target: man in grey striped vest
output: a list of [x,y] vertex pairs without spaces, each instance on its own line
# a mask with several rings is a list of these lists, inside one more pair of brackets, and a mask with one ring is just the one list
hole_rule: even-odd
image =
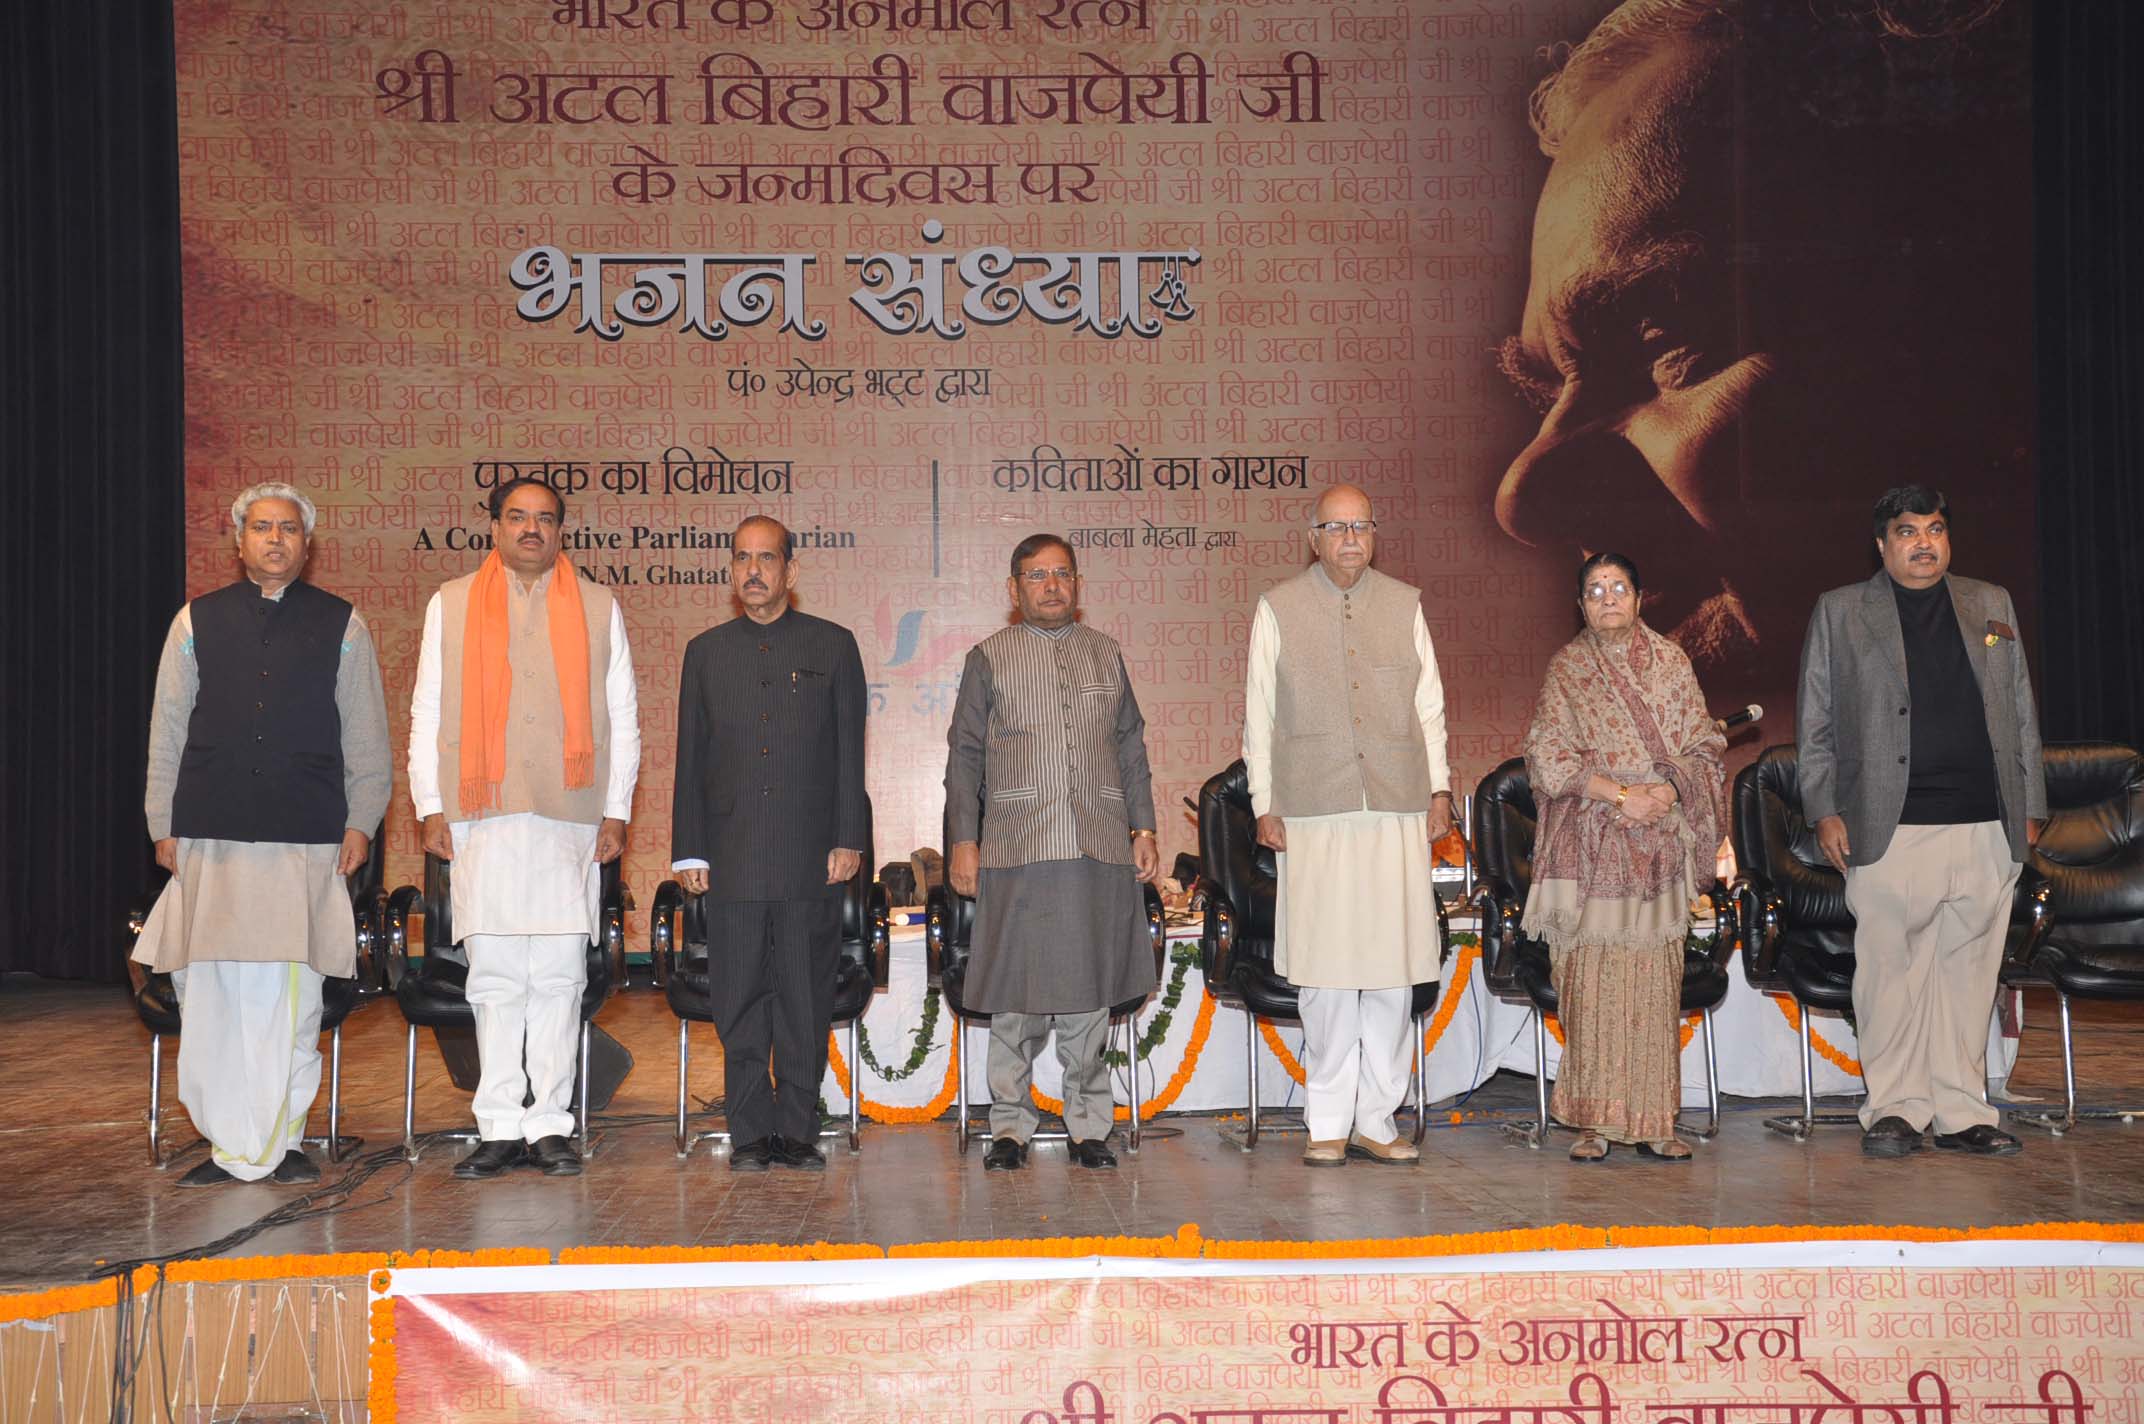
[[1054,1028],[1063,1075],[1063,1113],[1073,1162],[1085,1168],[1115,1167],[1107,1141],[1115,1116],[1105,1053],[1111,1006],[1151,993],[1156,981],[1141,884],[1155,880],[1160,863],[1143,720],[1115,641],[1078,623],[1077,557],[1065,539],[1040,533],[1021,542],[1013,552],[1008,588],[1020,621],[980,642],[967,656],[951,725],[946,779],[949,883],[978,902],[964,999],[992,1016],[987,1064],[993,1141],[983,1160],[986,1172],[1021,1168],[1039,1118],[1030,1096],[1033,1062]]
[[1452,829],[1452,806],[1441,683],[1417,590],[1372,569],[1376,524],[1364,491],[1341,484],[1324,492],[1313,511],[1308,543],[1318,562],[1261,596],[1250,635],[1243,749],[1259,842],[1277,853],[1275,969],[1297,986],[1306,1050],[1306,1165],[1338,1168],[1351,1156],[1393,1166],[1412,1163],[1419,1154],[1398,1135],[1394,1118],[1408,1078],[1411,986],[1439,976],[1440,952],[1429,847]]

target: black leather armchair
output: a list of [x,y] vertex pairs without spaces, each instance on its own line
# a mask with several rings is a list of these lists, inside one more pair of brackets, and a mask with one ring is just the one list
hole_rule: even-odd
[[[1532,855],[1539,818],[1524,758],[1511,758],[1494,769],[1481,782],[1473,802],[1473,843],[1482,886],[1482,938],[1487,989],[1506,1000],[1528,1004],[1532,1008],[1536,1050],[1537,1120],[1508,1125],[1506,1130],[1538,1149],[1548,1130],[1545,1019],[1558,1008],[1547,944],[1525,934],[1520,927],[1532,875]],[[1703,1140],[1718,1132],[1720,1108],[1712,1011],[1724,1000],[1729,986],[1726,962],[1736,940],[1734,912],[1725,888],[1715,884],[1710,891],[1715,910],[1715,935],[1708,946],[1693,939],[1686,943],[1680,999],[1681,1013],[1701,1012],[1707,1069],[1708,1122],[1703,1129],[1682,1129]]]
[[[362,1145],[362,1138],[340,1134],[341,1027],[350,1014],[380,995],[384,983],[379,953],[385,912],[383,839],[376,829],[368,858],[346,881],[355,918],[356,972],[352,978],[325,977],[322,987],[322,1030],[331,1035],[327,1135],[304,1138],[306,1145],[321,1147],[333,1163]],[[182,1024],[176,986],[169,974],[152,972],[131,959],[133,947],[146,925],[151,906],[143,902],[129,911],[126,948],[131,998],[137,1014],[151,1034],[150,1096],[147,1116],[149,1161],[158,1170],[167,1165],[161,1150],[161,1039],[181,1032]]]
[[2012,1110],[2013,1118],[2061,1135],[2082,1119],[2133,1118],[2144,1108],[2078,1108],[2070,999],[2144,1001],[2144,755],[2121,743],[2090,742],[2046,745],[2043,758],[2050,815],[2030,862],[2013,927],[2005,967],[2005,982],[2049,985],[2058,996],[2066,1099],[2061,1113]]
[[[468,961],[452,923],[451,863],[426,855],[424,889],[404,885],[388,896],[384,914],[387,979],[407,1024],[403,1150],[406,1160],[418,1161],[421,1147],[413,1120],[417,1037],[419,1028],[474,1030],[474,1015],[466,996]],[[590,1022],[612,992],[627,983],[623,922],[625,893],[618,859],[600,869],[600,932],[588,942],[586,983],[582,997],[575,1142],[582,1157],[592,1156],[600,1139],[589,1134]],[[424,952],[414,958],[409,951],[408,920],[413,913],[423,918]],[[478,1132],[472,1126],[425,1135],[472,1141]]]
[[[1244,1009],[1249,1077],[1246,1127],[1241,1147],[1253,1149],[1262,1130],[1302,1131],[1300,1122],[1276,1130],[1262,1123],[1258,1087],[1257,1018],[1299,1022],[1297,989],[1274,969],[1275,913],[1277,887],[1275,853],[1257,844],[1245,763],[1239,759],[1204,782],[1197,802],[1202,871],[1209,886],[1201,944],[1201,962],[1209,994]],[[1440,986],[1436,981],[1415,985],[1409,1011],[1417,1026],[1412,1035],[1416,1118],[1413,1140],[1419,1144],[1426,1131],[1426,1074],[1419,1020],[1435,1008]],[[1449,954],[1449,932],[1441,896],[1438,906],[1439,966]]]
[[1817,1113],[1814,1102],[1811,1011],[1848,1014],[1852,1007],[1855,920],[1845,900],[1844,877],[1827,863],[1801,810],[1795,745],[1771,746],[1737,775],[1732,794],[1731,835],[1739,869],[1734,894],[1742,937],[1745,979],[1760,992],[1790,997],[1796,1004],[1801,1043],[1802,1109],[1800,1116],[1766,1118],[1765,1127],[1803,1141],[1816,1126],[1859,1126],[1856,1113]]
[[[703,896],[688,894],[676,880],[666,880],[656,891],[650,921],[650,945],[656,982],[678,1022],[678,1092],[676,1110],[676,1152],[683,1159],[700,1140],[730,1141],[728,1129],[688,1134],[689,1024],[713,1022],[712,987],[713,972]],[[841,900],[841,945],[837,964],[832,1023],[847,1025],[850,1078],[847,1139],[852,1152],[860,1146],[861,1062],[857,1027],[874,994],[888,985],[890,948],[888,893],[873,878],[869,813],[867,807],[866,848]]]
[[[964,1000],[965,974],[969,961],[977,902],[954,892],[949,882],[931,889],[926,899],[927,950],[931,981],[937,986],[951,1018],[951,1047],[957,1090],[957,1149],[964,1154],[970,1142],[990,1137],[987,1123],[979,1126],[971,1121],[965,1062],[966,1030],[973,1025],[988,1026],[989,1015],[972,1010]],[[1145,1060],[1139,1048],[1137,1023],[1133,1017],[1149,996],[1143,995],[1111,1007],[1111,1041],[1121,1024],[1126,1037],[1125,1049],[1130,1066],[1130,1094],[1127,1148],[1135,1153],[1140,1149],[1143,1128],[1140,1070]],[[1158,981],[1166,970],[1167,940],[1163,906],[1156,888],[1142,885]],[[1069,1136],[1063,1129],[1035,1132],[1035,1140],[1058,1140]]]

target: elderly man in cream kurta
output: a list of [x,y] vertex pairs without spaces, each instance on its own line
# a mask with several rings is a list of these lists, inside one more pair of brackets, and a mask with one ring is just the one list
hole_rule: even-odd
[[621,855],[640,756],[637,697],[623,617],[608,591],[581,578],[560,552],[566,504],[541,481],[523,478],[499,486],[490,499],[494,551],[474,575],[445,584],[428,605],[412,707],[409,779],[426,851],[453,862],[451,920],[470,961],[466,992],[476,1021],[481,1076],[473,1104],[482,1142],[454,1171],[465,1178],[492,1178],[528,1160],[548,1175],[577,1175],[582,1161],[567,1138],[588,940],[599,932],[600,866]]
[[1315,508],[1309,540],[1319,562],[1261,597],[1250,636],[1244,752],[1259,841],[1278,853],[1275,969],[1297,987],[1306,1048],[1306,1165],[1339,1167],[1351,1155],[1386,1164],[1409,1164],[1419,1154],[1398,1136],[1394,1116],[1406,1086],[1412,985],[1436,979],[1441,957],[1429,849],[1453,824],[1442,689],[1417,590],[1372,570],[1375,526],[1366,494],[1344,484],[1326,491]]
[[355,923],[343,877],[364,863],[392,790],[382,679],[365,622],[349,603],[301,581],[316,513],[310,499],[287,484],[269,483],[243,490],[231,507],[244,578],[186,604],[172,622],[162,654],[151,721],[145,810],[158,862],[173,873],[144,927],[134,960],[173,977],[183,1021],[178,1064],[179,1098],[213,1151],[179,1181],[190,1188],[271,1177],[282,1184],[318,1181],[320,1172],[301,1151],[305,1120],[319,1085],[323,979],[355,973]]

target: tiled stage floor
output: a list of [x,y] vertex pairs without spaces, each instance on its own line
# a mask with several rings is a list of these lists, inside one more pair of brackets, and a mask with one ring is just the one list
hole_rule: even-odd
[[[1851,1129],[1826,1129],[1801,1146],[1764,1131],[1759,1120],[1780,1105],[1730,1098],[1724,1131],[1685,1168],[1647,1163],[1625,1153],[1591,1168],[1505,1141],[1493,1117],[1521,1114],[1532,1101],[1531,1079],[1501,1073],[1466,1105],[1488,1115],[1431,1130],[1420,1167],[1309,1171],[1296,1160],[1301,1138],[1270,1137],[1251,1155],[1224,1140],[1214,1117],[1165,1117],[1180,1135],[1153,1138],[1115,1174],[1071,1169],[1060,1146],[1039,1145],[1029,1171],[984,1177],[977,1152],[955,1156],[950,1124],[867,1128],[860,1155],[832,1145],[827,1173],[735,1176],[707,1145],[679,1163],[666,1121],[674,1088],[674,1021],[656,995],[638,990],[609,1003],[598,1021],[632,1049],[638,1065],[609,1109],[614,1125],[585,1176],[558,1181],[523,1172],[490,1184],[454,1181],[448,1171],[463,1147],[441,1143],[412,1168],[388,1166],[343,1213],[275,1229],[238,1249],[249,1254],[494,1246],[659,1245],[821,1240],[890,1243],[1013,1236],[1168,1233],[1191,1221],[1213,1238],[1342,1239],[1520,1228],[1557,1223],[1743,1225],[1785,1223],[1975,1225],[2073,1219],[2134,1221],[2144,1216],[2144,1124],[2089,1123],[2061,1140],[2027,1128],[2022,1157],[1985,1162],[1929,1152],[1897,1163],[1865,1163]],[[292,1190],[262,1184],[183,1192],[174,1183],[200,1149],[159,1174],[144,1162],[147,1039],[120,989],[0,978],[0,1289],[85,1279],[98,1260],[190,1253],[292,1198]],[[345,1030],[345,1127],[367,1136],[366,1153],[399,1141],[403,1023],[391,1004],[356,1014]],[[2080,1081],[2086,1101],[2144,1103],[2144,1007],[2079,1006]],[[2031,1000],[2015,1093],[2046,1098],[2061,1092],[2052,1002]],[[419,1125],[465,1124],[468,1108],[427,1040],[420,1045]],[[720,1057],[704,1030],[696,1037],[694,1093],[720,1092]],[[168,1146],[196,1140],[174,1100],[167,1116]]]

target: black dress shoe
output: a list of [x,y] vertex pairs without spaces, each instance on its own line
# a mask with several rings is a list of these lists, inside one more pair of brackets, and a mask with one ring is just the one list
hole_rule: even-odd
[[1012,1137],[999,1137],[994,1139],[983,1157],[983,1171],[990,1172],[1019,1170],[1025,1166],[1028,1154],[1027,1146]]
[[547,1135],[528,1145],[527,1152],[528,1160],[548,1176],[572,1176],[581,1174],[583,1165],[581,1157],[568,1139],[561,1135]]
[[1999,1156],[2012,1155],[2022,1152],[2022,1145],[2018,1138],[1992,1126],[1983,1124],[1974,1126],[1957,1133],[1935,1133],[1932,1144],[1939,1150],[1966,1152],[1973,1155]]
[[767,1171],[775,1156],[775,1139],[763,1137],[748,1142],[732,1144],[729,1168],[732,1172],[748,1172],[759,1173]]
[[792,1139],[783,1135],[778,1135],[772,1140],[775,1145],[775,1161],[778,1165],[792,1169],[814,1172],[825,1171],[826,1159],[814,1142]]
[[1103,1140],[1074,1141],[1069,1144],[1069,1154],[1074,1166],[1090,1169],[1115,1169],[1119,1161]]
[[178,1179],[177,1186],[184,1188],[204,1187],[224,1184],[236,1180],[232,1175],[216,1163],[212,1155]]
[[321,1170],[300,1149],[292,1149],[287,1151],[284,1157],[271,1174],[272,1180],[280,1184],[307,1184],[317,1182],[321,1179]]
[[464,1179],[489,1179],[498,1177],[520,1165],[527,1159],[526,1144],[519,1139],[503,1140],[487,1139],[454,1167],[453,1176]]
[[1924,1144],[1922,1132],[1900,1117],[1887,1115],[1865,1130],[1861,1146],[1865,1157],[1892,1158],[1902,1157],[1921,1150]]

